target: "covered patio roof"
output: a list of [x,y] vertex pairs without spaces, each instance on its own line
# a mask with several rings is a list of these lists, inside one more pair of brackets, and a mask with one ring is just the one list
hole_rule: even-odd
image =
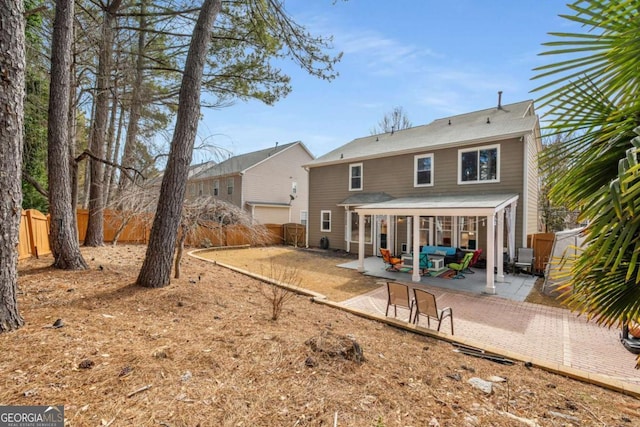
[[[420,216],[482,216],[487,218],[487,246],[485,252],[487,260],[487,273],[486,293],[495,293],[494,276],[492,272],[496,266],[498,281],[504,281],[504,275],[502,262],[496,263],[496,247],[502,254],[505,212],[509,206],[510,223],[515,225],[515,209],[519,196],[513,193],[477,194],[437,195],[401,198],[360,205],[353,210],[359,215],[374,215],[405,216],[413,218],[412,224],[418,224]],[[364,221],[359,221],[359,270],[364,272]],[[412,253],[419,253],[419,228],[413,226]],[[420,281],[419,268],[419,257],[414,257],[413,281]],[[513,240],[514,230],[512,225],[509,229],[509,246]]]
[[356,212],[368,215],[405,215],[410,216],[414,215],[427,216],[487,216],[497,213],[518,200],[518,194],[478,194],[456,195],[434,195],[430,196],[398,198],[386,201],[361,205],[355,208]]

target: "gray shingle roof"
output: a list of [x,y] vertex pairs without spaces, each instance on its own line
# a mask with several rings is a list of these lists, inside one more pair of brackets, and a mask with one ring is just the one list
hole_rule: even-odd
[[376,193],[358,193],[350,196],[346,199],[339,203],[338,202],[338,206],[346,206],[367,204],[383,202],[395,199],[387,193],[381,192]]
[[194,176],[195,179],[200,179],[218,176],[237,174],[246,170],[251,167],[288,148],[301,142],[300,141],[282,145],[231,157],[205,170]]
[[470,143],[485,141],[492,141],[520,136],[532,131],[535,127],[538,119],[535,113],[532,100],[520,102],[459,115],[438,119],[426,125],[418,126],[395,132],[369,136],[356,139],[328,153],[305,165],[311,167],[357,160],[367,158],[384,157],[429,149],[442,148],[448,146],[458,146]]

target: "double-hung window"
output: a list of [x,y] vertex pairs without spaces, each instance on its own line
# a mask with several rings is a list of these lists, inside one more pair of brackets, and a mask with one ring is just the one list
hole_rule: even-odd
[[324,232],[331,232],[331,211],[329,210],[322,210],[321,213],[321,231]]
[[458,164],[458,184],[476,183],[499,182],[499,145],[493,145],[468,149],[461,149],[458,151],[459,155]]
[[361,162],[357,164],[351,164],[349,167],[349,178],[350,176],[349,185],[349,191],[362,190],[363,188],[363,167]]
[[452,247],[452,217],[448,216],[439,216],[435,218],[435,237],[436,245],[445,246]]
[[416,155],[414,158],[414,186],[416,187],[433,186],[433,154],[428,154],[426,155]]
[[227,193],[228,195],[232,195],[233,194],[234,186],[234,177],[233,179],[232,177],[227,179]]
[[459,231],[460,229],[459,245],[462,249],[466,249],[473,250],[477,249],[477,228],[478,218],[474,216],[463,216],[459,218]]
[[213,183],[213,194],[214,196],[218,196],[219,194],[219,180],[215,180]]

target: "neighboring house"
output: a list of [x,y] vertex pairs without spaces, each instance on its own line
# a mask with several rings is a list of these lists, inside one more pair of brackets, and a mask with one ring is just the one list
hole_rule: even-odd
[[315,159],[302,142],[296,142],[231,157],[201,171],[189,179],[187,197],[191,199],[201,196],[213,196],[247,210],[256,222],[264,224],[271,223],[282,224],[292,222],[306,224],[308,208],[308,172],[301,166]]
[[[308,246],[319,246],[328,239],[329,247],[359,254],[361,270],[365,255],[378,255],[380,246],[388,248],[395,254],[419,251],[423,245],[459,247],[468,250],[482,249],[487,259],[487,272],[498,268],[498,280],[503,279],[502,256],[504,246],[513,257],[516,247],[527,247],[527,234],[538,232],[538,154],[541,149],[539,121],[531,100],[502,106],[499,99],[497,107],[436,120],[429,124],[399,131],[359,138],[305,165],[309,172],[309,205]],[[493,275],[489,275],[487,289],[493,286]],[[414,280],[419,280],[418,268],[414,268]]]

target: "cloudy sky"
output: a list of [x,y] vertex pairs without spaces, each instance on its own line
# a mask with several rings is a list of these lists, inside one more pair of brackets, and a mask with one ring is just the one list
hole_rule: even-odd
[[[563,0],[399,0],[395,2],[372,0],[311,0],[287,0],[285,5],[292,16],[314,34],[333,37],[335,52],[344,52],[343,60],[335,67],[340,75],[331,82],[322,81],[289,64],[283,67],[292,78],[292,93],[272,107],[256,101],[239,101],[224,109],[204,110],[197,141],[218,147],[224,155],[245,153],[295,141],[302,141],[314,156],[318,157],[356,138],[368,135],[382,118],[396,107],[402,107],[414,126],[428,123],[438,118],[492,107],[497,104],[497,91],[503,91],[503,104],[538,98],[541,93],[531,92],[538,84],[530,79],[535,75],[534,68],[557,59],[538,55],[546,49],[541,43],[551,40],[548,32],[568,31],[569,22],[557,15],[572,13]],[[201,150],[194,153],[194,163],[219,159],[220,152]]]

